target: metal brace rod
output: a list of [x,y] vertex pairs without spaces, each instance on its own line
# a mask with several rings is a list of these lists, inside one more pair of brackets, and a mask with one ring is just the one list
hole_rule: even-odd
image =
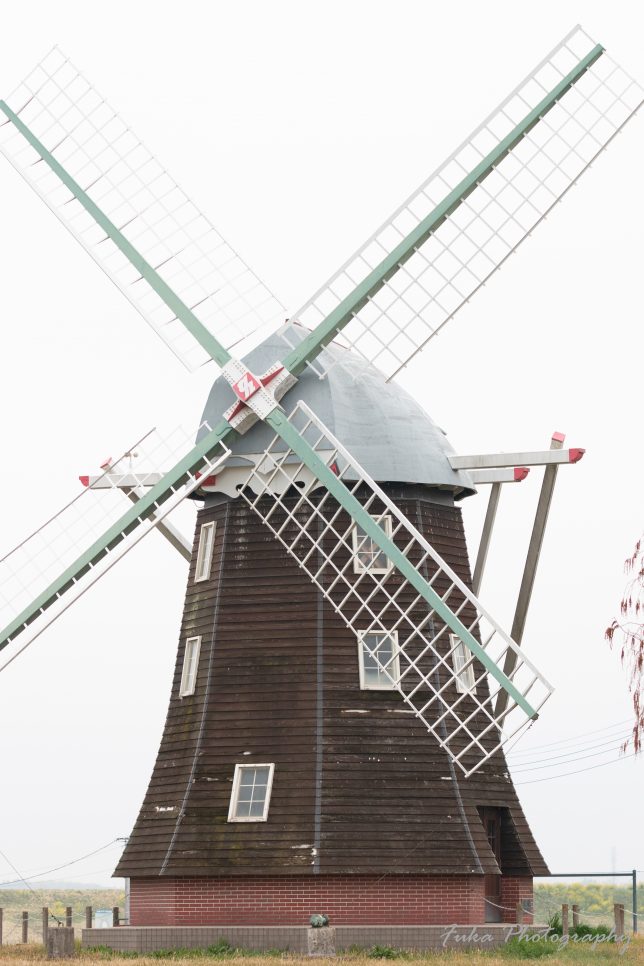
[[[533,589],[558,469],[558,464],[553,462],[546,466],[524,568],[511,632],[511,636],[517,645],[521,645],[529,606]],[[508,651],[505,656],[504,671],[505,675],[511,675],[517,660],[516,652]],[[551,449],[554,454],[567,452],[562,449],[565,436],[559,432],[552,436]],[[495,716],[503,712],[507,706],[507,695],[500,689],[497,697]]]
[[501,482],[493,482],[491,489],[478,552],[472,579],[472,588],[474,593],[478,598],[483,573],[487,558],[501,491]]
[[[150,472],[142,475],[129,473],[123,474],[102,474],[98,476],[83,476],[79,477],[82,484],[90,489],[118,489],[125,493],[132,503],[138,502],[141,498],[141,493],[136,491],[141,487],[152,487],[161,481],[163,474],[156,472]],[[156,528],[180,554],[184,559],[190,562],[192,553],[192,546],[186,537],[172,524],[168,522],[157,522]],[[150,520],[156,520],[156,514],[151,513]]]
[[[187,539],[174,525],[169,522],[156,521],[156,528],[163,536],[180,554],[186,561],[190,562],[192,557],[192,548],[191,544]],[[122,490],[131,502],[135,504],[141,499],[141,495],[134,490],[126,487],[117,487]],[[150,517],[151,522],[156,520],[156,514],[152,513]]]
[[578,462],[584,455],[586,449],[579,448],[542,451],[468,455],[448,457],[452,469],[457,470],[514,468],[519,466],[556,465]]

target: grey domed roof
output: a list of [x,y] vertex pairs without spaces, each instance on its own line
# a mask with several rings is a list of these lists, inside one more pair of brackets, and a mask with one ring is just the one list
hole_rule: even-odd
[[[382,373],[359,356],[336,345],[329,345],[319,357],[331,368],[326,378],[321,380],[309,366],[300,376],[297,383],[280,402],[288,414],[299,400],[303,400],[377,482],[422,483],[450,490],[458,499],[475,491],[467,472],[452,470],[447,457],[454,453],[444,433],[413,398],[395,382],[386,382]],[[244,362],[259,376],[291,350],[280,329],[249,353]],[[266,424],[258,423],[233,443],[231,464],[247,462],[233,458],[263,453],[275,434]],[[214,383],[205,406],[202,421],[213,427],[236,400],[228,383],[220,376]],[[289,338],[298,337],[298,327],[290,327]],[[301,339],[308,333],[302,328]]]

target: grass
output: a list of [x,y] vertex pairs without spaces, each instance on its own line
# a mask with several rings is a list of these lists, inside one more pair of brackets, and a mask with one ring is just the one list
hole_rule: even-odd
[[[548,966],[564,966],[602,964],[607,962],[644,965],[644,938],[632,941],[624,952],[618,945],[603,943],[593,948],[589,942],[570,943],[563,949],[555,943],[513,941],[495,951],[453,951],[423,954],[400,951],[391,947],[375,946],[368,950],[357,950],[337,956],[332,962],[334,966],[374,966],[374,959],[403,959],[406,966],[491,966],[508,966],[512,963],[520,963],[527,959],[546,959]],[[243,960],[250,966],[275,966],[277,958],[287,966],[311,966],[310,958],[276,951],[260,954],[235,949],[223,941],[207,950],[183,950],[161,951],[153,956],[116,954],[104,948],[79,951],[76,962],[83,966],[109,961],[110,966],[131,966],[133,958],[139,966],[158,966],[159,959],[169,959],[176,963],[184,962],[190,966],[213,966],[213,960]],[[46,960],[42,945],[26,945],[0,946],[0,966],[6,960],[6,966],[33,966],[35,960]]]

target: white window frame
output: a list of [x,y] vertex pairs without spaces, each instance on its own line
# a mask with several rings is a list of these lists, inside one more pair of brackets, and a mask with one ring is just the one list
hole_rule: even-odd
[[[359,664],[360,686],[360,690],[395,690],[396,686],[394,682],[400,678],[400,665],[399,658],[400,650],[397,631],[385,632],[387,631],[358,631],[358,650]],[[389,673],[394,680],[389,683],[372,684],[367,682],[365,673],[364,660],[365,646],[363,642],[366,636],[375,636],[392,639],[393,645],[393,659],[386,673]]]
[[[201,642],[201,636],[194,636],[186,639],[179,696],[182,698],[194,694],[197,677],[199,661]],[[194,650],[194,657],[191,656]]]
[[[351,529],[352,552],[353,558],[353,567],[354,573],[361,574],[367,573],[372,574],[389,574],[394,567],[391,561],[385,554],[386,565],[383,567],[365,566],[359,558],[359,552],[364,552],[359,549],[358,543],[359,539],[358,530],[360,529],[358,524],[354,523]],[[370,514],[371,518],[384,529],[385,535],[392,540],[392,516],[388,513],[384,513],[379,515]],[[378,554],[385,553],[378,548]],[[367,535],[367,540],[371,540]]]
[[467,663],[473,656],[462,640],[456,634],[449,634],[452,661],[452,665],[454,670],[456,687],[458,693],[463,694],[476,694],[476,686],[474,665],[471,663],[466,667]]
[[216,521],[212,521],[201,525],[197,556],[194,583],[207,581],[210,577],[215,538],[216,534]]
[[[272,789],[274,770],[275,766],[274,763],[245,763],[243,764],[235,764],[235,768],[227,822],[263,822],[267,821]],[[236,816],[235,812],[237,808],[243,770],[256,769],[258,768],[268,768],[269,772],[267,780],[266,791],[266,795],[264,803],[263,812],[261,816]]]

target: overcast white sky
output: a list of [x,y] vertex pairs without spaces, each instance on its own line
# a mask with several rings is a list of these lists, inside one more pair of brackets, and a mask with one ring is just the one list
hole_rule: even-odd
[[[75,61],[290,310],[295,309],[579,20],[625,69],[644,79],[642,4],[593,2],[454,4],[407,2],[244,3],[198,2],[27,3],[6,12],[0,42],[0,95],[10,90],[55,42]],[[587,733],[624,723],[606,734],[626,734],[631,711],[624,673],[602,639],[623,589],[622,562],[642,528],[641,386],[644,120],[633,122],[535,235],[401,378],[462,452],[547,448],[553,429],[588,451],[584,461],[560,472],[525,641],[527,650],[558,690],[521,747],[531,762],[600,742]],[[129,833],[147,784],[164,722],[185,586],[186,564],[154,533],[0,677],[0,739],[4,791],[0,798],[0,848],[24,874],[46,870]],[[197,424],[213,372],[189,376],[6,162],[0,165],[0,243],[2,331],[0,406],[4,414],[0,551],[9,549],[9,535],[25,535],[76,491],[78,477],[156,422]],[[622,761],[577,775],[518,786],[528,817],[553,871],[644,867],[641,813],[644,759]],[[524,484],[505,488],[483,601],[509,627],[539,483],[537,471]],[[118,851],[113,849],[69,870],[66,877],[107,882]],[[617,759],[616,738],[608,755],[514,774],[518,783]],[[476,551],[485,495],[468,500],[465,512],[471,550]],[[538,746],[578,736],[570,745],[542,750]],[[10,868],[0,864],[0,882],[14,877]]]

